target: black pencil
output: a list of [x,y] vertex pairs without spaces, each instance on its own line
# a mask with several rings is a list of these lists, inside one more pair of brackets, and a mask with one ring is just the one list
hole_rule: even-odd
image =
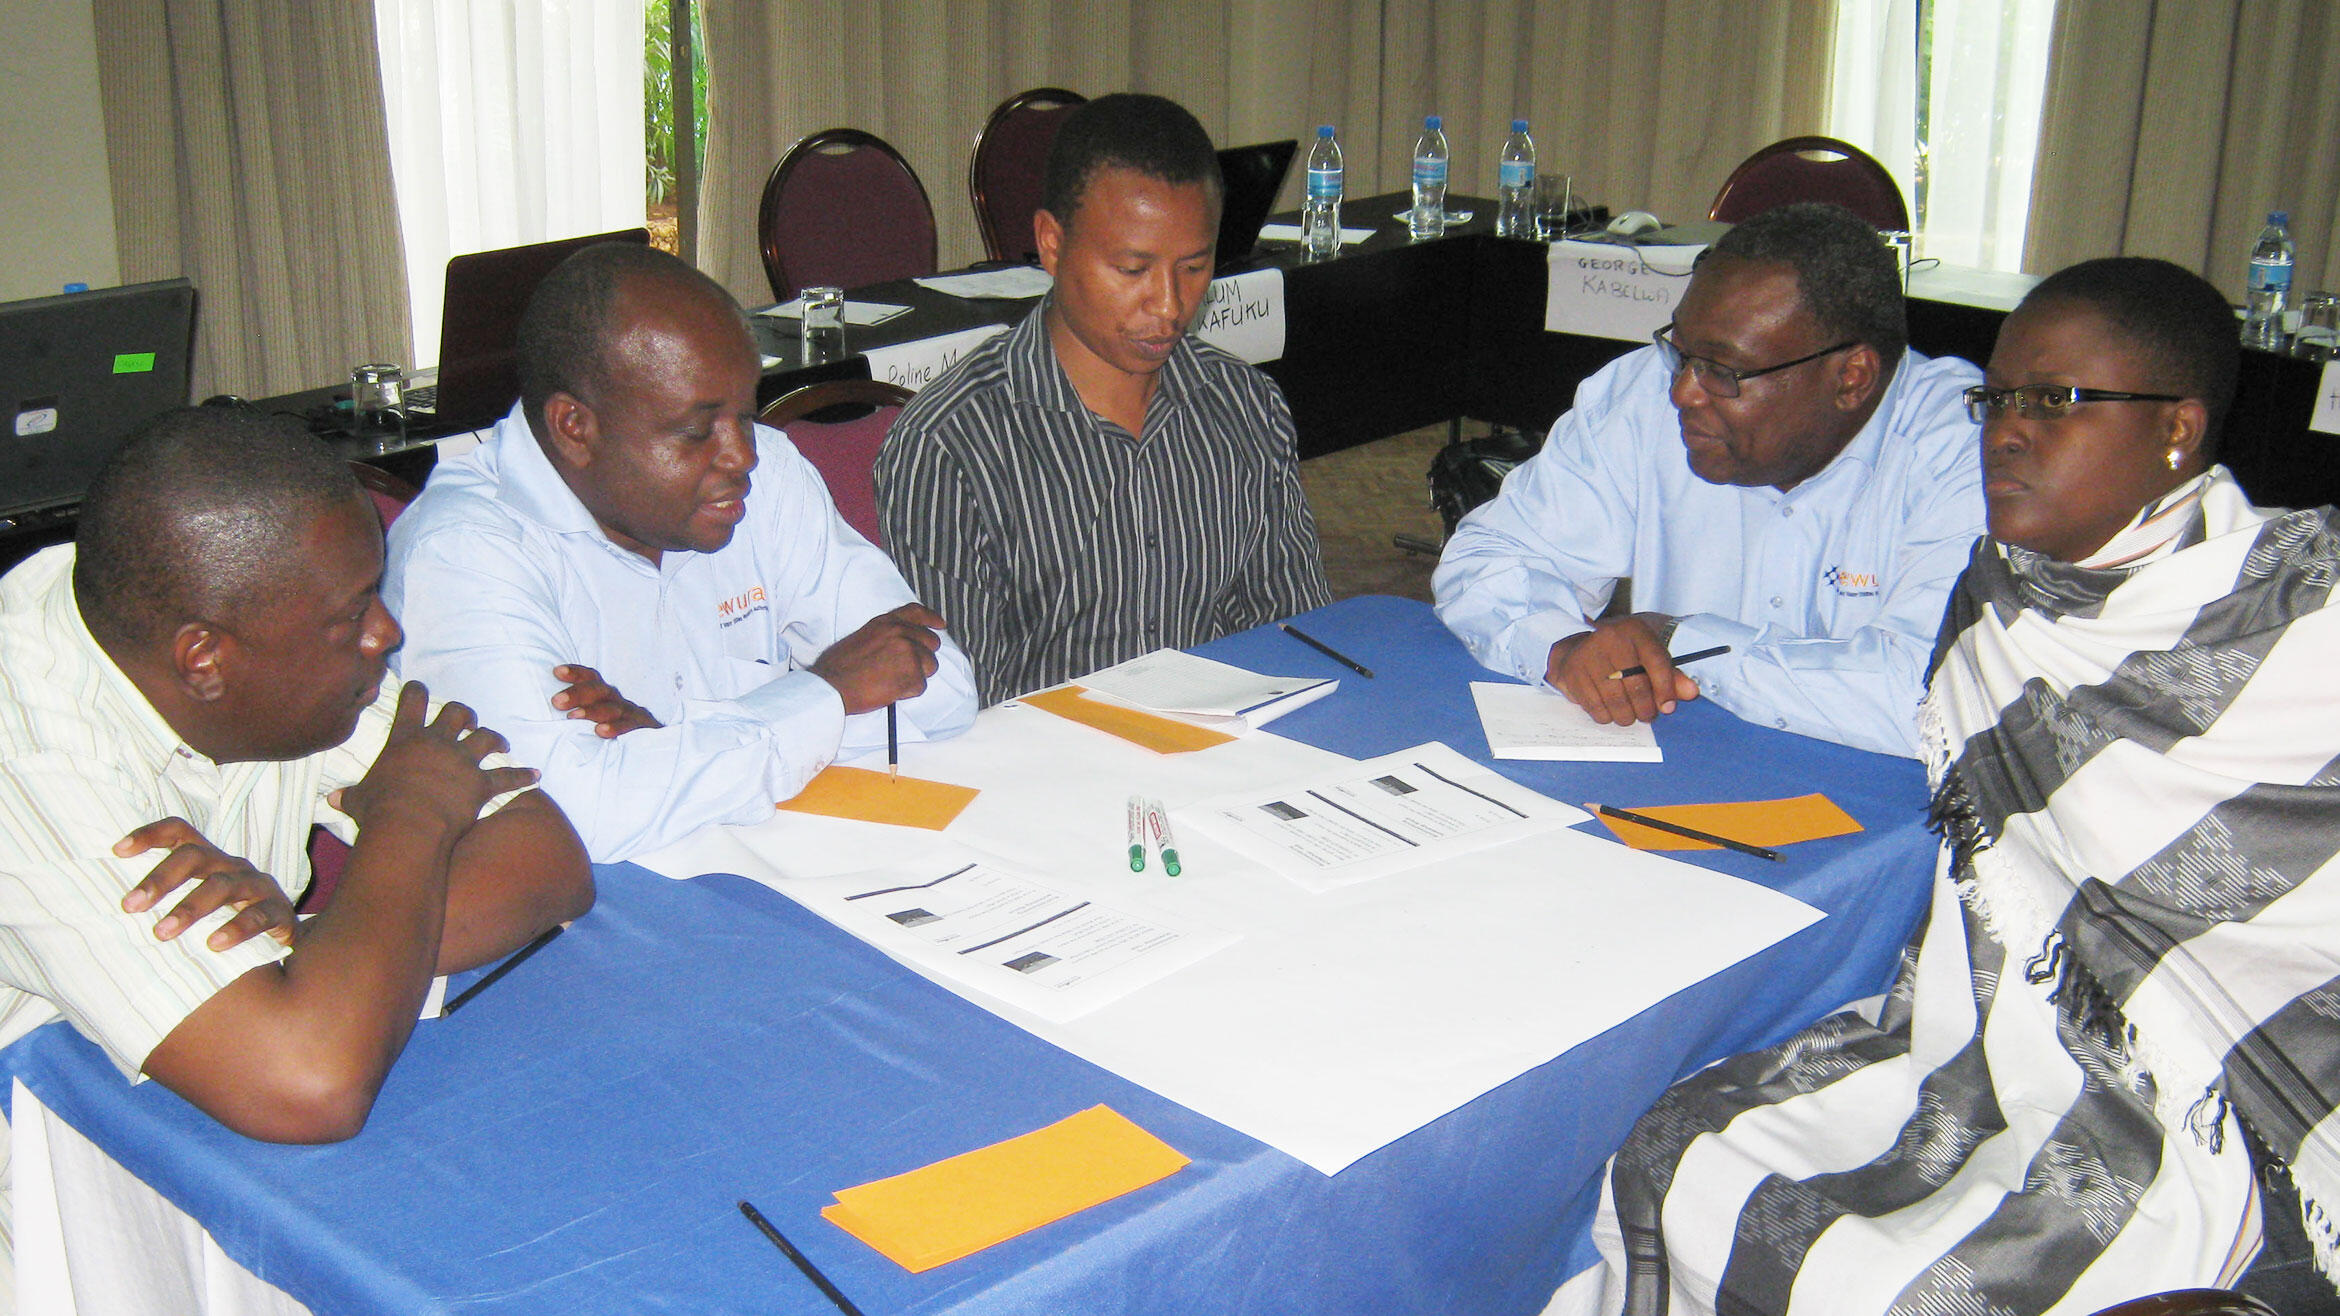
[[[1674,657],[1670,660],[1677,668],[1688,663],[1724,654],[1730,652],[1731,645],[1719,645]],[[1608,679],[1619,679],[1647,674],[1646,667],[1638,664],[1609,673]]]
[[565,930],[567,924],[556,924],[511,955],[495,968],[442,1006],[441,1017],[450,1015],[542,949]]
[[1599,814],[1688,839],[1710,843],[1738,852],[1773,861],[1782,861],[1782,855],[1776,850],[1735,840],[1645,815],[1600,804],[1588,806]]
[[888,766],[889,778],[898,778],[899,756],[898,721],[898,704],[889,702],[886,710]]
[[737,1205],[742,1214],[798,1268],[845,1316],[862,1316],[860,1310],[801,1252],[788,1240],[748,1201],[740,1200]]
[[1280,629],[1289,635],[1369,679],[1374,678],[1374,673],[1359,663],[1288,623],[1280,623]]

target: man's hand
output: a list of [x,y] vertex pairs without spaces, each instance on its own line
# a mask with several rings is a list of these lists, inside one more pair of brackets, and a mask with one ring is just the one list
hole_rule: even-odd
[[838,689],[848,715],[871,711],[924,692],[926,679],[938,669],[939,631],[946,626],[943,617],[913,602],[882,614],[830,647],[808,669]]
[[535,769],[517,767],[483,768],[481,760],[508,747],[502,735],[478,726],[470,708],[451,701],[426,725],[428,694],[421,682],[408,682],[402,687],[393,723],[383,749],[362,781],[337,793],[331,803],[364,827],[389,818],[436,829],[450,845],[474,824],[489,798],[533,785],[540,776]]
[[[1594,622],[1592,630],[1554,643],[1548,661],[1546,681],[1581,707],[1598,723],[1621,725],[1652,721],[1698,695],[1697,682],[1676,670],[1658,632],[1668,619],[1658,614],[1645,613]],[[1620,677],[1611,675],[1637,665],[1645,669],[1645,674]]]
[[124,911],[135,913],[152,908],[165,896],[194,878],[198,885],[153,927],[157,940],[170,940],[223,906],[240,911],[206,938],[208,948],[221,952],[264,932],[290,946],[296,924],[292,904],[276,881],[241,858],[219,851],[188,823],[174,815],[140,827],[115,843],[114,854],[125,859],[156,848],[171,852],[120,901]]
[[593,668],[575,664],[556,665],[552,670],[556,679],[565,683],[565,688],[552,696],[551,705],[573,719],[591,720],[599,737],[610,739],[634,730],[658,728],[661,724],[644,708],[626,699]]

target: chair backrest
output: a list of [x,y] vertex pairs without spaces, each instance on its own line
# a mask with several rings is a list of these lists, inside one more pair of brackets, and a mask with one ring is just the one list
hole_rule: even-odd
[[413,484],[376,466],[353,460],[347,464],[373,504],[386,531],[420,492]]
[[1043,87],[1021,92],[1000,103],[976,136],[970,155],[967,189],[989,259],[1031,261],[1038,257],[1033,240],[1033,217],[1041,206],[1046,158],[1066,114],[1087,99],[1065,88]]
[[1833,202],[1855,213],[1882,231],[1906,232],[1909,228],[1908,210],[1895,181],[1879,161],[1851,144],[1824,136],[1801,136],[1778,141],[1755,152],[1736,169],[1719,190],[1710,209],[1710,219],[1736,223],[1778,206],[1801,201]]
[[873,481],[874,461],[895,417],[911,396],[910,391],[881,381],[843,380],[804,386],[779,397],[762,409],[759,420],[786,433],[796,448],[820,473],[841,516],[867,540],[882,547]]
[[776,299],[791,299],[805,286],[847,287],[935,273],[938,264],[935,217],[925,189],[901,154],[876,135],[839,127],[808,135],[791,146],[775,165],[762,192],[758,224],[764,266]]

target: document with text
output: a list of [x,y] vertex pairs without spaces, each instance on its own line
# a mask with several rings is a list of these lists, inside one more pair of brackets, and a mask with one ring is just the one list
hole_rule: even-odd
[[1475,681],[1470,688],[1492,756],[1499,759],[1557,761],[1663,762],[1652,724],[1611,725],[1597,722],[1573,701],[1549,687]]
[[1318,891],[1385,876],[1491,846],[1573,825],[1590,815],[1511,782],[1444,745],[1431,743],[1269,790],[1222,797],[1176,811],[1179,823],[1190,822],[1308,889]]

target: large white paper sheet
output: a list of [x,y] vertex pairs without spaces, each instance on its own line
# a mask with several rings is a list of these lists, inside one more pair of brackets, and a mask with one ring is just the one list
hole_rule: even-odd
[[947,275],[914,278],[913,283],[953,297],[1018,300],[1035,298],[1047,293],[1053,287],[1053,278],[1044,270],[1030,266],[1011,266],[1002,268]]
[[1515,785],[1443,745],[1434,743],[1278,784],[1266,791],[1238,791],[1180,810],[1177,815],[1312,892],[1381,878],[1587,820],[1588,813]]
[[1699,247],[1638,247],[1609,243],[1570,240],[1548,244],[1546,330],[1647,343],[1652,333],[1672,320],[1675,308],[1686,289]]
[[[1231,930],[1243,940],[1123,998],[1062,1024],[926,975],[1052,1043],[1330,1173],[1819,918],[1817,911],[1767,889],[1567,828],[1382,879],[1312,895],[1193,826],[1180,811],[1202,799],[1334,770],[1355,761],[1264,732],[1193,754],[1159,755],[1037,710],[1009,704],[985,712],[963,738],[903,746],[905,772],[980,787],[983,792],[943,835],[793,814],[727,833],[738,853],[707,845],[677,846],[642,861],[676,876],[695,875],[692,863],[729,856],[742,862],[721,866],[789,893],[801,880],[933,857],[959,845],[1004,858],[1056,888],[1192,927]],[[1127,870],[1126,802],[1133,791],[1166,799],[1179,819],[1184,877]]]

